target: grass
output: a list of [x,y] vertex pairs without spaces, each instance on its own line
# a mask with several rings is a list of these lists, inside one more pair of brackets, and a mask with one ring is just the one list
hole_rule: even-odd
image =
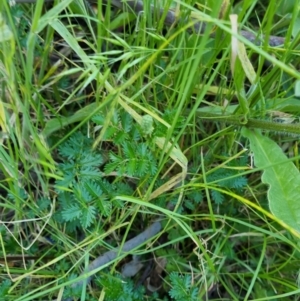
[[[254,167],[248,140],[241,135],[241,126],[257,128],[276,142],[298,168],[299,100],[295,92],[300,76],[298,70],[298,12],[293,1],[237,1],[228,5],[228,11],[219,11],[225,1],[214,1],[213,6],[204,1],[160,2],[145,1],[143,12],[135,13],[131,7],[115,8],[120,2],[112,0],[113,6],[100,1],[92,6],[85,4],[83,0],[60,0],[54,5],[40,1],[9,6],[7,2],[0,3],[0,27],[1,117],[0,176],[1,202],[0,221],[1,292],[3,300],[108,300],[299,300],[299,255],[298,236],[269,211],[268,186],[261,181],[262,170]],[[245,35],[235,34],[229,19],[229,13],[237,13],[243,30],[265,35],[262,44],[251,42]],[[128,241],[141,233],[157,220],[162,228],[125,253],[120,251]],[[239,39],[248,58],[237,59],[236,65],[232,67],[232,36]],[[116,257],[93,270],[90,264],[110,250],[116,252]],[[285,37],[284,45],[268,46],[270,36]],[[131,279],[122,279],[122,269],[136,270]],[[197,35],[195,23],[206,21],[206,29]],[[175,19],[173,25],[163,20],[171,12]],[[161,13],[150,5],[161,7]],[[89,284],[87,276],[93,276]]]

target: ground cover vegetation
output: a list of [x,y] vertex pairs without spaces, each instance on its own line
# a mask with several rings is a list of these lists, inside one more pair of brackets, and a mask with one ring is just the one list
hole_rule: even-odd
[[0,124],[1,128],[0,163],[0,244],[1,270],[0,299],[19,301],[42,300],[104,300],[108,301],[167,300],[187,301],[196,300],[299,300],[300,179],[298,142],[300,133],[299,50],[299,1],[284,0],[228,1],[162,0],[152,1],[18,0],[13,3],[5,0],[0,2]]

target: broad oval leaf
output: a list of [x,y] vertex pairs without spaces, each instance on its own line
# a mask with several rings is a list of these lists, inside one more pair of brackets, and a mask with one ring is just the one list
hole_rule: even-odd
[[296,167],[285,155],[280,147],[271,139],[262,135],[258,130],[250,130],[246,128],[242,128],[242,134],[250,140],[250,148],[254,155],[255,165],[263,170],[262,182],[269,185],[268,195],[269,207],[273,215],[300,233],[300,175],[299,171]]

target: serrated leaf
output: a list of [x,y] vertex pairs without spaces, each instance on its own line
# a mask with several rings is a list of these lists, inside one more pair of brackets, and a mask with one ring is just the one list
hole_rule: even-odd
[[223,203],[225,198],[223,194],[218,191],[214,190],[212,190],[211,193],[212,198],[214,202],[218,205],[222,204]]
[[64,144],[60,146],[59,146],[58,150],[60,154],[61,155],[65,157],[70,160],[74,158],[77,154],[77,150],[76,149],[75,151],[73,146],[66,143],[67,144]]
[[102,190],[104,195],[110,195],[114,190],[114,185],[108,182],[107,180],[103,179],[97,183],[99,184],[99,185]]
[[84,187],[83,183],[81,184],[76,184],[74,187],[73,191],[75,199],[80,202],[88,203],[92,201],[92,197],[85,187]]
[[131,159],[136,157],[137,155],[137,151],[134,147],[132,143],[128,142],[124,142],[122,145],[124,154],[126,158],[127,158]]
[[81,211],[78,205],[72,205],[62,211],[62,216],[65,222],[66,221],[71,221],[80,217],[81,213]]
[[127,170],[127,174],[130,176],[134,176],[136,172],[137,166],[137,159],[130,159],[129,161],[128,159]]
[[80,222],[83,228],[87,228],[93,223],[95,219],[96,209],[94,206],[90,206],[82,212],[82,215],[80,219]]
[[202,202],[203,198],[203,196],[201,192],[194,194],[194,197],[193,198],[196,203],[199,204]]
[[121,122],[123,130],[127,133],[129,133],[132,128],[132,124],[133,122],[132,117],[127,113],[123,113],[125,114],[122,114],[121,118]]
[[64,191],[60,191],[58,195],[58,200],[61,206],[64,208],[68,207],[68,206],[74,202],[74,196],[68,192]]
[[105,174],[108,174],[112,172],[116,171],[117,168],[121,163],[119,161],[115,162],[109,163],[105,165],[104,170]]
[[97,205],[101,213],[102,214],[106,217],[110,216],[112,211],[112,205],[110,201],[107,201],[100,199],[99,200],[97,203]]
[[156,161],[155,163],[154,159],[151,163],[153,164],[149,164],[149,173],[150,175],[154,175],[157,171]]
[[171,287],[172,287],[169,292],[169,294],[172,299],[179,300],[185,300],[194,301],[199,300],[198,297],[198,289],[194,287],[191,287],[191,281],[192,283],[191,277],[190,275],[186,275],[182,276],[177,273],[172,272],[170,275]]
[[92,117],[92,121],[96,123],[98,125],[104,125],[105,119],[104,115],[102,114],[98,114]]
[[141,137],[140,132],[138,128],[139,127],[133,127],[133,128],[130,133],[131,137],[131,140],[134,141],[140,140]]
[[44,197],[42,198],[41,198],[37,200],[37,204],[39,208],[41,211],[45,210],[49,208],[51,204],[51,201],[48,199]]
[[[137,172],[137,176],[141,176],[141,177],[145,175],[145,173],[146,175],[149,169],[149,165],[151,165],[148,160],[140,160],[139,163],[138,167],[136,171]],[[155,163],[156,162],[153,162],[153,166]],[[152,173],[151,174],[152,176]]]
[[117,155],[118,154],[112,153],[114,152],[109,152],[109,159],[113,162],[115,162],[119,164],[122,160],[122,157]]
[[102,191],[101,187],[97,184],[94,182],[89,181],[89,182],[84,183],[84,186],[85,188],[93,198],[101,196],[103,192]]
[[118,129],[114,127],[109,127],[105,129],[105,132],[103,136],[103,140],[108,140],[113,139],[113,135],[114,136],[117,131],[118,133]]
[[86,167],[89,166],[100,166],[102,164],[103,160],[101,155],[100,154],[92,153],[86,153],[81,159],[79,163],[84,166]]
[[191,200],[187,199],[186,199],[184,203],[184,205],[187,209],[194,210],[195,209],[195,205]]
[[0,294],[2,297],[6,297],[8,294],[10,288],[12,284],[10,280],[6,279],[5,281],[4,279],[0,285]]
[[280,147],[273,141],[269,138],[264,136],[258,131],[252,131],[243,127],[242,134],[250,140],[250,146],[251,150],[254,154],[255,165],[263,170],[262,182],[269,185],[268,196],[269,206],[273,215],[296,230],[300,232],[300,175],[299,171],[296,167],[285,155]]
[[126,173],[126,167],[127,167],[125,163],[127,162],[122,162],[122,164],[119,164],[116,171],[117,171],[118,176],[121,176]]
[[118,126],[120,119],[119,113],[115,110],[114,110],[111,120],[112,123],[116,126]]
[[149,150],[146,144],[144,143],[142,143],[137,146],[137,150],[140,155],[140,156],[148,158],[149,156]]
[[115,190],[118,191],[119,194],[128,195],[132,195],[133,191],[132,187],[127,183],[122,182],[118,182],[116,183],[115,184]]
[[247,178],[246,178],[242,176],[238,177],[237,177],[233,183],[233,188],[236,188],[237,189],[245,187],[247,184]]
[[80,180],[81,181],[97,180],[101,178],[102,176],[102,174],[99,169],[95,168],[91,168],[87,167],[88,168],[83,168],[81,169],[79,174],[78,177]]
[[59,180],[56,181],[55,184],[56,189],[60,190],[62,186],[63,187],[66,187],[64,188],[70,187],[74,184],[75,180],[74,178],[74,174],[72,173],[66,173],[65,175],[64,173],[63,179]]
[[127,133],[123,131],[119,131],[121,132],[118,132],[114,138],[114,140],[113,140],[115,144],[120,145],[118,144],[124,143],[125,140],[129,138]]
[[[166,138],[164,137],[156,137],[154,140],[155,144],[165,152],[169,154],[170,157],[182,167],[183,171],[182,175],[184,179],[187,172],[187,165],[188,161],[186,157],[180,149],[175,146],[170,143],[172,142],[166,142]],[[141,124],[142,120],[142,116],[141,116],[135,111],[124,101],[120,98],[119,97],[118,101],[121,106],[140,124]],[[158,116],[155,116],[155,119],[161,122],[167,126],[168,128],[170,124],[168,124]]]

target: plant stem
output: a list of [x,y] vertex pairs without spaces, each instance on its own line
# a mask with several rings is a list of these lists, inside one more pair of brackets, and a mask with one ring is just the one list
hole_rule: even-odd
[[251,128],[259,129],[269,131],[286,134],[300,135],[300,124],[298,123],[294,124],[282,123],[273,122],[273,121],[254,119],[256,118],[249,118],[246,122],[244,116],[228,115],[222,115],[213,113],[198,111],[197,110],[196,115],[201,119],[217,122],[223,122],[231,125],[244,126]]

